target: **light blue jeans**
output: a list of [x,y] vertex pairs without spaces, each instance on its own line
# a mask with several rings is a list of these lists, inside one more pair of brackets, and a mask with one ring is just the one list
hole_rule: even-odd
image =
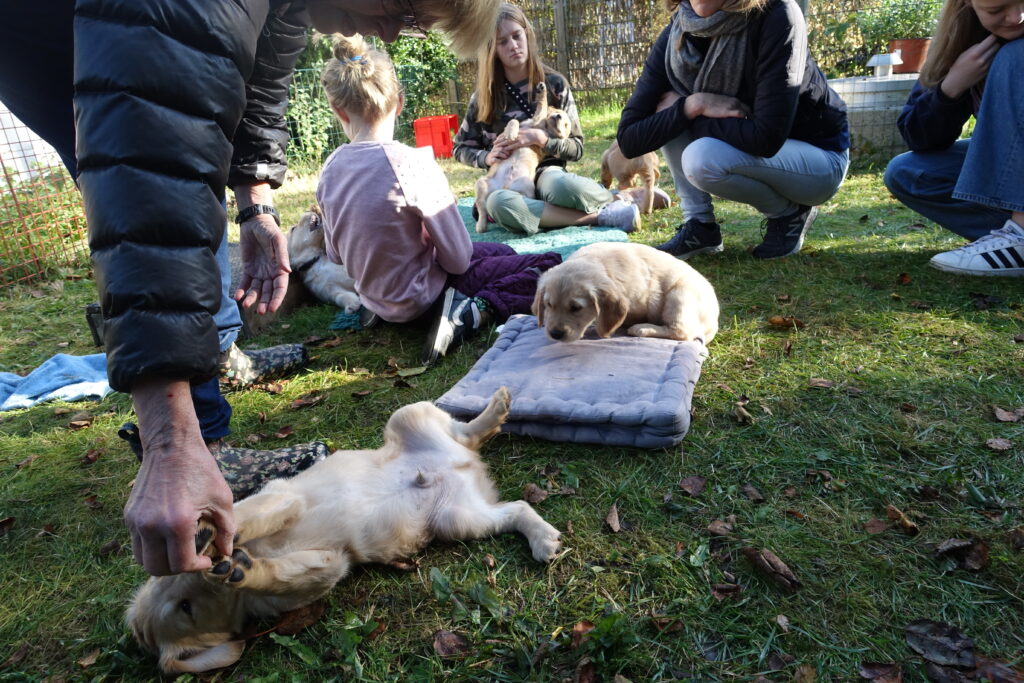
[[719,139],[707,137],[694,139],[689,131],[665,144],[662,149],[671,173],[685,220],[696,219],[706,223],[715,222],[712,195],[750,205],[770,219],[794,213],[798,205],[815,206],[828,200],[837,192],[845,177],[849,164],[849,153],[828,151],[798,140],[787,140],[776,155],[766,158],[748,154]]
[[1000,228],[1014,211],[1024,211],[1024,87],[1024,38],[1002,45],[990,66],[975,129],[971,138],[957,141],[949,149],[929,152],[908,152],[895,157],[886,168],[885,185],[903,204],[945,228],[972,241]]

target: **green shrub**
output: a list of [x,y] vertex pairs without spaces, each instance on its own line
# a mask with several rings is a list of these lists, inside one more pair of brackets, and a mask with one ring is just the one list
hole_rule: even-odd
[[918,38],[931,37],[942,5],[941,0],[884,0],[877,7],[858,15],[857,23],[864,38],[864,43],[871,54],[887,51],[888,41],[895,39]]

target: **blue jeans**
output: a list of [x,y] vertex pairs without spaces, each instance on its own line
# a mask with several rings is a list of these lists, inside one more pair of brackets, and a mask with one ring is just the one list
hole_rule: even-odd
[[[13,1],[0,3],[0,99],[16,117],[55,149],[73,178],[77,177],[73,103],[73,20],[74,0]],[[218,379],[192,386],[192,398],[204,438],[208,441],[227,436],[232,409],[220,394]],[[236,304],[230,297],[231,274],[228,259],[227,232],[216,254],[222,282],[222,304],[214,319],[219,329],[221,350],[227,349],[237,336],[242,324]]]
[[770,219],[796,212],[797,205],[813,206],[825,202],[835,194],[845,178],[849,163],[849,153],[828,151],[798,140],[787,140],[778,154],[768,158],[748,154],[716,138],[705,137],[696,139],[688,131],[664,145],[662,149],[671,173],[685,220],[696,219],[707,223],[715,221],[712,195],[750,205]]
[[896,157],[888,164],[884,182],[894,196],[911,209],[951,231],[973,241],[1001,227],[1014,211],[1024,211],[1024,88],[1024,40],[1019,39],[1001,46],[990,67],[972,138],[957,141],[949,149],[926,152],[907,152]]

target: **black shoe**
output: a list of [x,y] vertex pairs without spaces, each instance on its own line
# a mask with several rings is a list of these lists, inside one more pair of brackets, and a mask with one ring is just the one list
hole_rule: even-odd
[[360,326],[364,329],[370,329],[377,326],[381,322],[381,318],[377,314],[363,306],[358,310]]
[[438,357],[446,355],[447,350],[472,337],[480,328],[482,319],[479,309],[471,299],[453,288],[449,287],[445,291],[438,314],[428,334],[422,357],[422,364],[427,365],[434,363]]
[[800,252],[806,234],[817,216],[817,208],[800,205],[795,213],[776,218],[765,219],[765,231],[763,242],[752,250],[755,258],[766,259],[780,258]]
[[657,249],[670,254],[680,259],[685,260],[697,254],[722,252],[723,248],[720,226],[716,223],[707,223],[694,219],[689,219],[677,229],[677,234],[667,242],[656,247]]

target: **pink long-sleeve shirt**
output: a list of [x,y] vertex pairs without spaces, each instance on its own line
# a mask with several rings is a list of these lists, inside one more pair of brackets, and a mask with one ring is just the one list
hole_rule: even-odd
[[416,149],[394,141],[343,144],[326,160],[315,195],[323,213],[327,255],[333,261],[345,265],[365,306],[385,320],[392,322],[408,322],[425,313],[442,292],[449,274],[461,274],[467,270],[472,252],[472,244],[445,176],[427,148]]

